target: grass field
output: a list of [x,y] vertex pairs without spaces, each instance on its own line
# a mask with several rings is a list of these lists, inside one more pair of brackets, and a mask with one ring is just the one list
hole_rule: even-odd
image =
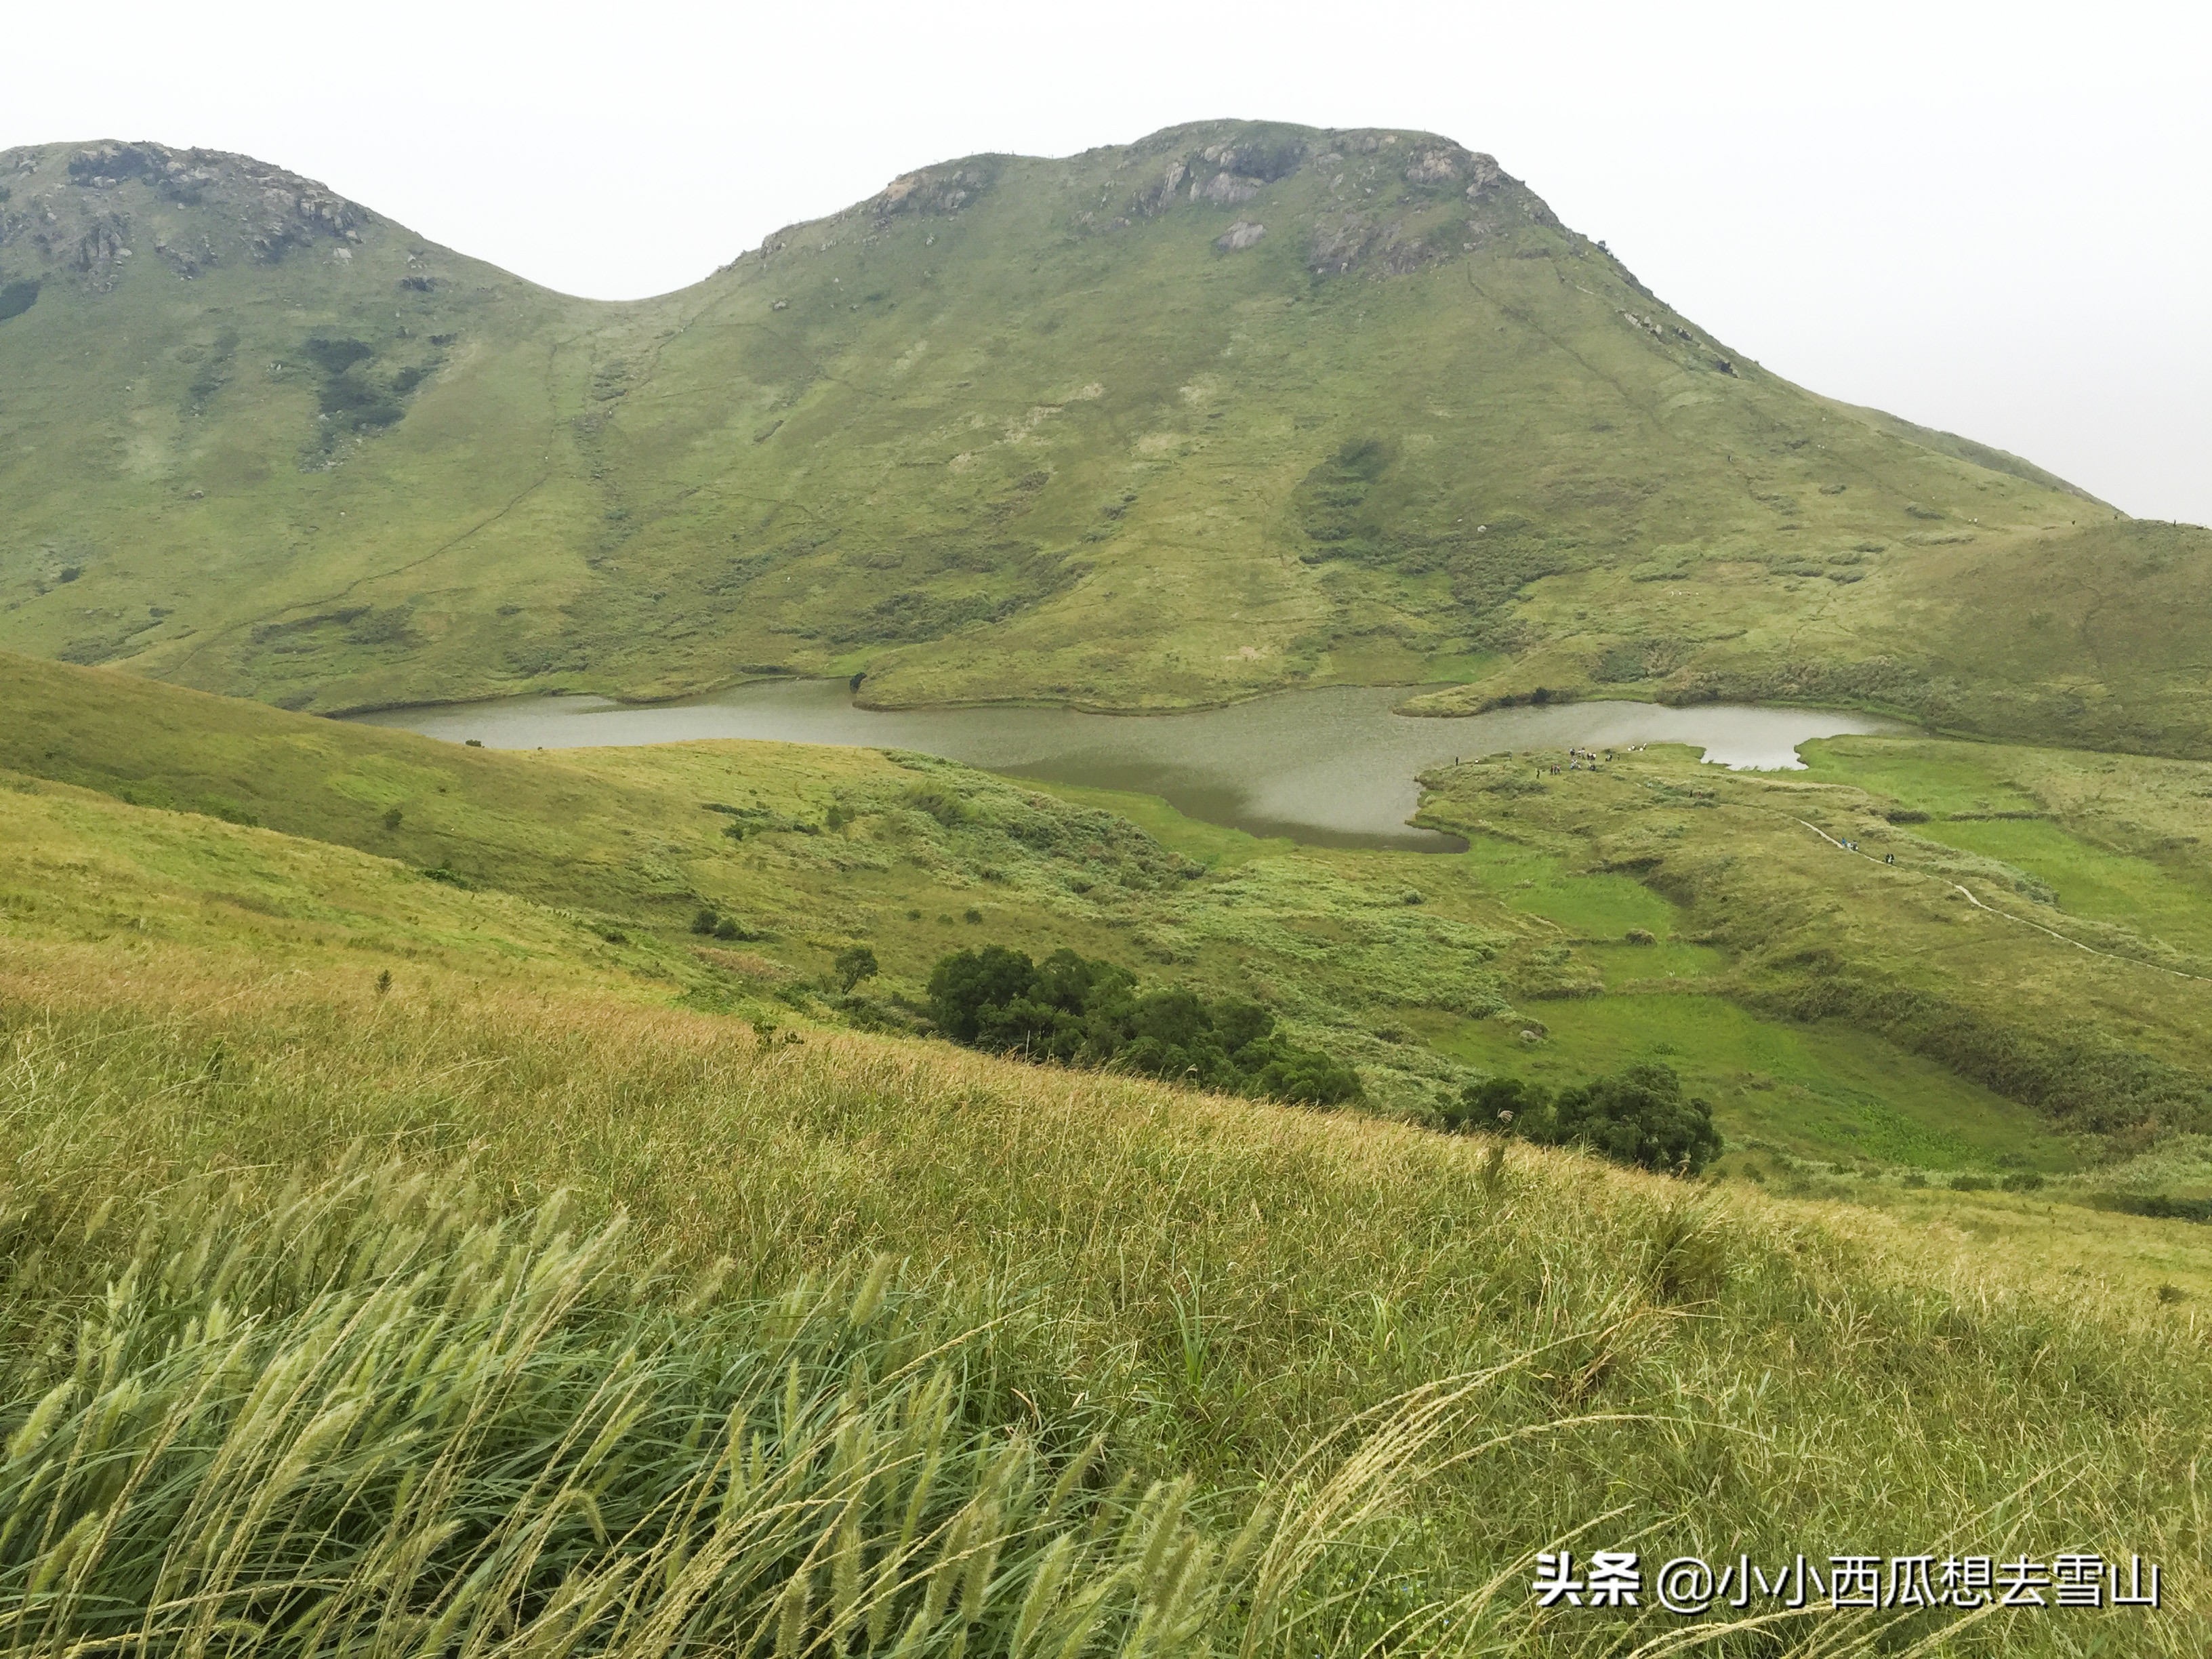
[[[1849,743],[1814,746],[1815,769],[1872,788],[1930,815],[1915,834],[2021,868],[2052,890],[2062,912],[2154,935],[2203,960],[2212,963],[2212,860],[2203,838],[2212,828],[2212,812],[2203,806],[2209,781],[2197,769],[2166,768],[2131,757],[2086,756],[1960,744],[1923,746],[1903,755]],[[2154,830],[2142,821],[2154,815],[2164,820]]]
[[[1509,759],[1440,775],[1427,808],[1474,838],[1455,857],[1282,848],[1135,803],[1147,825],[939,763],[755,744],[509,755],[305,719],[89,671],[0,659],[16,721],[0,742],[0,1203],[11,1250],[0,1309],[0,1613],[27,1651],[128,1642],[145,1651],[769,1651],[1132,1652],[1595,1654],[1702,1634],[1720,1652],[2075,1654],[2081,1629],[2049,1616],[1686,1625],[1664,1610],[1531,1609],[1532,1554],[1559,1545],[1704,1554],[2139,1552],[2163,1566],[2167,1608],[2112,1628],[2130,1653],[2196,1654],[2208,1638],[2202,1465],[2212,1415],[2203,1359],[2212,1232],[2089,1206],[2105,1190],[2192,1194],[2212,1172],[2204,1139],[2165,1130],[2119,1164],[2060,1109],[1993,1092],[1873,1018],[1789,1017],[1791,919],[1814,915],[1849,973],[1912,973],[1910,906],[1849,927],[1829,918],[1907,878],[1772,827],[1803,816],[1870,838],[1884,799],[1825,776],[1721,775],[1666,750],[1565,776]],[[1264,994],[1296,1029],[1348,1052],[1400,1115],[1322,1114],[995,1060],[893,1030],[818,985],[829,946],[859,936],[904,986],[951,943],[1067,940],[1163,976]],[[1423,1127],[1419,1096],[1496,1068],[1563,1079],[1662,1056],[1720,1103],[1728,1172],[1695,1185]],[[1914,855],[2002,898],[1989,860],[1927,840]],[[2148,834],[2191,799],[2175,767],[2130,819]],[[702,943],[688,921],[705,899],[764,936]],[[2057,948],[2017,973],[2148,973]],[[1970,1171],[2047,1176],[2033,1192],[1953,1189]]]
[[1645,1059],[1663,1061],[1711,1098],[1731,1145],[1747,1149],[1730,1167],[1757,1166],[1759,1146],[1803,1155],[1931,1170],[2027,1168],[2069,1170],[2080,1162],[2081,1150],[2045,1126],[2024,1121],[2016,1103],[1960,1079],[1942,1066],[1838,1023],[1812,1025],[1760,1016],[1717,994],[1681,994],[1662,990],[1559,1004],[1544,1008],[1540,1042],[1523,1041],[1508,1022],[1468,1022],[1445,1027],[1435,1037],[1439,1047],[1490,1072],[1523,1076],[1556,1088]]
[[[1719,951],[1708,988],[1750,1012],[1816,1023],[1838,1020],[1936,1063],[1955,1076],[2042,1109],[2063,1130],[2200,1129],[2207,1121],[2206,1021],[2193,902],[2128,909],[2069,902],[2033,868],[1992,854],[2017,847],[1976,840],[1995,820],[1939,818],[1905,786],[1909,777],[1941,811],[2055,811],[2057,834],[2127,833],[2164,860],[2082,845],[2075,863],[2096,862],[2111,890],[2199,892],[2203,866],[2193,844],[2172,830],[2211,778],[2193,764],[1897,738],[1850,738],[1808,746],[1814,767],[1801,775],[1730,775],[1662,748],[1621,757],[1598,771],[1552,773],[1549,757],[1505,757],[1436,775],[1423,820],[1523,849],[1484,855],[1531,884],[1518,893],[1598,927],[1625,921],[1624,878],[1676,908],[1649,933]],[[2015,775],[2050,797],[2051,807],[1991,805],[2034,798],[2004,779]],[[1603,1030],[1626,998],[1609,998],[1590,1020]],[[2141,788],[2113,768],[2147,768]],[[1934,1116],[1978,1115],[1948,1102]]]
[[[25,1239],[5,1308],[14,1510],[40,1522],[0,1569],[15,1630],[49,1644],[151,1624],[151,1651],[179,1650],[217,1613],[233,1651],[325,1646],[343,1630],[404,1644],[559,1636],[583,1650],[663,1651],[670,1620],[803,1644],[860,1630],[878,1584],[905,1626],[938,1564],[1005,1539],[927,1650],[1007,1651],[1054,1536],[1031,1520],[1085,1443],[1103,1441],[1070,1503],[1064,1592],[1100,1598],[1091,1651],[1127,1651],[1131,1625],[1168,1595],[1137,1540],[1171,1496],[1193,1530],[1186,1614],[1220,1647],[1361,1652],[1401,1620],[1428,1618],[1425,1651],[1595,1652],[1678,1627],[1663,1612],[1531,1616],[1526,1555],[1580,1527],[1586,1548],[1632,1538],[1652,1553],[2140,1550],[2166,1566],[2167,1611],[2125,1627],[2130,1652],[2188,1654],[2202,1644],[2202,1315],[2142,1279],[2154,1251],[2166,1285],[2204,1283],[2203,1230],[2115,1217],[2058,1260],[2015,1200],[1959,1197],[1925,1211],[1692,1188],[1521,1148],[1498,1164],[1471,1141],[848,1035],[774,1040],[730,1019],[547,988],[477,936],[407,963],[380,994],[361,955],[334,948],[240,978],[264,916],[217,951],[147,938],[82,941],[11,923],[1,969],[9,1214]],[[1252,1629],[1254,1555],[1231,1547],[1263,1495],[1298,1516],[1335,1505],[1273,1595],[1299,1634]],[[911,1537],[913,1580],[897,1600],[903,1431],[949,1410],[951,1460]],[[94,1322],[106,1367],[76,1386],[46,1333],[81,1291],[120,1277]],[[2073,1627],[2019,1614],[1953,1632],[1948,1652],[2070,1653]],[[429,1334],[489,1365],[399,1393],[412,1416],[362,1415]],[[1846,1616],[1769,1629],[1764,1651],[1888,1651],[1899,1636]],[[1405,1392],[1456,1378],[1432,1422],[1390,1439]],[[97,1434],[133,1480],[59,1480]],[[222,1551],[170,1555],[153,1620],[141,1586],[165,1547],[204,1536]],[[438,1482],[395,1510],[385,1498],[436,1458]],[[889,1297],[866,1312],[871,1261],[890,1258]]]

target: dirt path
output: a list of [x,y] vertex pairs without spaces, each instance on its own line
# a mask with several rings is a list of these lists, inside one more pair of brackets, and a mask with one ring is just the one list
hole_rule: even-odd
[[[1974,908],[2032,928],[2091,955],[2160,972],[2197,982],[2212,983],[2212,977],[2197,975],[2154,962],[2096,949],[2048,927],[1986,904],[1960,883],[1948,883]],[[1802,817],[1794,820],[1836,848],[1879,864],[1870,854],[1844,842]]]

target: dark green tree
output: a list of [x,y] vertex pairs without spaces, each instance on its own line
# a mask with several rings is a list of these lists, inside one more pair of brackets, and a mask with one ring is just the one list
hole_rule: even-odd
[[1543,1088],[1521,1079],[1499,1076],[1468,1086],[1459,1101],[1444,1110],[1446,1127],[1452,1133],[1492,1133],[1517,1135],[1534,1140],[1548,1140],[1552,1117],[1550,1094]]
[[1693,1175],[1706,1166],[1722,1150],[1709,1102],[1686,1095],[1678,1075],[1665,1064],[1649,1061],[1562,1091],[1554,1103],[1547,1138],[1556,1144],[1581,1145],[1617,1161],[1656,1171]]
[[954,952],[939,960],[928,985],[930,1014],[943,1035],[973,1047],[1039,1060],[1093,1065],[1228,1091],[1325,1106],[1364,1099],[1364,1090],[1353,1069],[1325,1054],[1296,1047],[1274,1031],[1273,1015],[1255,1005],[1234,1000],[1212,1001],[1184,987],[1140,992],[1128,970],[1062,948],[1040,963],[1004,946]]
[[850,994],[860,981],[877,976],[879,964],[872,948],[865,945],[855,944],[840,951],[834,959],[833,972],[845,994]]

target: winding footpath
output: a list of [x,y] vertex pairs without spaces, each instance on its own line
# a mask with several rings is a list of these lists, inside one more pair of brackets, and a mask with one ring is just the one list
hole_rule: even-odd
[[[2171,975],[2203,983],[2212,983],[2212,976],[2197,975],[2154,962],[2096,949],[2045,926],[1984,903],[1963,884],[1949,881],[1948,884],[1975,908],[2038,931],[2094,956],[2166,973]],[[1800,817],[1794,820],[1838,848],[1875,863],[1871,854],[1848,844]]]

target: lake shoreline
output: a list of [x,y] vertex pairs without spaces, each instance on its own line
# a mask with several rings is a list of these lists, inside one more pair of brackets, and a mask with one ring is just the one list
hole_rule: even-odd
[[1404,686],[1324,687],[1279,691],[1208,709],[1108,713],[1011,702],[904,709],[872,709],[855,696],[848,679],[781,678],[756,680],[708,696],[639,706],[591,695],[536,696],[362,713],[350,720],[506,749],[635,745],[721,738],[862,747],[930,755],[1012,777],[1158,796],[1192,818],[1311,844],[1443,852],[1462,850],[1458,838],[1416,824],[1422,772],[1485,755],[1526,751],[1564,768],[1589,763],[1574,751],[1618,750],[1650,743],[1686,742],[1719,765],[1798,769],[1796,745],[1814,738],[1911,728],[1854,712],[1724,704],[1672,706],[1613,697],[1530,704],[1446,717],[1401,711]]

